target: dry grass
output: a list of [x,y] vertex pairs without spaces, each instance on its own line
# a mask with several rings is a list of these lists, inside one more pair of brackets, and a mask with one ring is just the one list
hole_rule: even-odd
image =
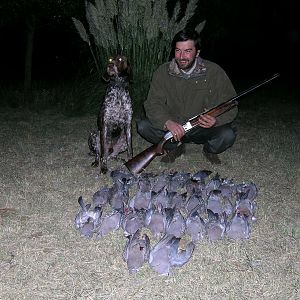
[[[87,156],[87,138],[89,130],[95,127],[95,117],[67,118],[57,114],[45,113],[41,115],[22,111],[14,112],[2,112],[0,121],[1,159],[0,238],[1,242],[0,255],[0,299],[300,299],[299,275],[300,271],[299,243],[300,233],[299,213],[300,157],[300,116],[295,114],[300,105],[288,108],[285,98],[276,98],[276,109],[270,110],[271,102],[260,94],[260,98],[252,101],[265,104],[257,108],[241,110],[238,120],[239,134],[235,146],[220,156],[224,163],[216,168],[206,162],[196,146],[189,147],[189,152],[172,166],[173,169],[194,172],[200,169],[209,169],[226,177],[233,178],[235,182],[254,181],[259,189],[258,206],[258,223],[254,226],[250,240],[239,242],[222,241],[217,243],[202,242],[198,244],[190,262],[181,268],[175,269],[171,277],[160,277],[145,265],[137,275],[129,276],[121,255],[125,240],[120,230],[101,240],[85,239],[73,228],[73,221],[78,209],[77,200],[80,194],[89,201],[98,187],[111,182],[107,176],[98,177],[96,170],[90,167],[93,158]],[[136,154],[148,145],[135,135],[134,149]],[[149,166],[149,171],[160,172],[162,168],[158,159]],[[116,168],[119,163],[113,162],[110,167]]]

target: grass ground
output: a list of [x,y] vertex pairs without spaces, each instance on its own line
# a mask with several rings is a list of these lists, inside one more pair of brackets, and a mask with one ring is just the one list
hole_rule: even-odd
[[[125,240],[120,230],[100,240],[82,238],[74,228],[74,217],[78,210],[77,198],[81,195],[89,202],[97,188],[111,182],[108,176],[98,176],[97,171],[89,166],[93,159],[88,156],[87,137],[90,129],[96,128],[95,116],[68,117],[50,112],[37,113],[10,110],[0,113],[1,166],[0,183],[0,241],[0,299],[300,299],[300,257],[299,253],[300,227],[299,193],[300,189],[300,108],[295,99],[296,95],[276,91],[272,94],[262,91],[248,97],[247,102],[241,104],[239,116],[237,120],[239,132],[235,145],[220,156],[223,162],[220,166],[212,166],[204,159],[198,147],[190,146],[187,153],[172,165],[173,170],[195,172],[205,168],[238,182],[255,182],[259,189],[258,204],[258,222],[254,225],[250,240],[240,242],[222,241],[215,243],[199,242],[189,263],[175,270],[171,277],[160,277],[146,265],[135,275],[129,275],[121,255]],[[134,134],[134,149],[135,155],[149,145]],[[157,158],[147,169],[157,173],[164,169]],[[119,163],[111,162],[111,169],[117,168]]]

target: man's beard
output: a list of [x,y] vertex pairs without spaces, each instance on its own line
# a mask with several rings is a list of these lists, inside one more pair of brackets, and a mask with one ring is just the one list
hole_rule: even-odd
[[177,64],[180,69],[187,71],[194,65],[195,59],[195,57],[193,60],[185,59],[175,59]]

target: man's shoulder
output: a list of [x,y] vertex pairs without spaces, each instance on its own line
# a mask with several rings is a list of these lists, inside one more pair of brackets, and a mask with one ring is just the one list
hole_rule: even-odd
[[203,59],[202,59],[204,66],[206,66],[207,69],[211,71],[224,71],[222,67],[216,63],[209,60]]
[[169,66],[170,62],[165,62],[167,63],[164,63],[158,66],[153,73],[152,78],[152,79],[155,78],[159,80],[165,80],[166,76],[167,78],[169,74],[168,75]]
[[158,66],[155,72],[164,72],[168,70],[169,68],[170,62],[165,62]]

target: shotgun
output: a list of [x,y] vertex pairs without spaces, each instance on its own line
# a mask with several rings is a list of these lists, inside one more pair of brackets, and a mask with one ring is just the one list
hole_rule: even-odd
[[[142,172],[150,163],[155,157],[164,154],[164,148],[165,143],[173,138],[173,134],[168,130],[158,144],[154,144],[126,162],[125,165],[132,174],[136,175]],[[235,96],[224,102],[204,112],[189,119],[186,123],[182,124],[183,127],[186,133],[192,129],[199,126],[198,118],[202,115],[209,115],[215,117],[217,117],[233,108],[238,105],[237,99],[245,95],[263,85],[278,77],[279,75],[277,72],[276,74],[249,88]]]

